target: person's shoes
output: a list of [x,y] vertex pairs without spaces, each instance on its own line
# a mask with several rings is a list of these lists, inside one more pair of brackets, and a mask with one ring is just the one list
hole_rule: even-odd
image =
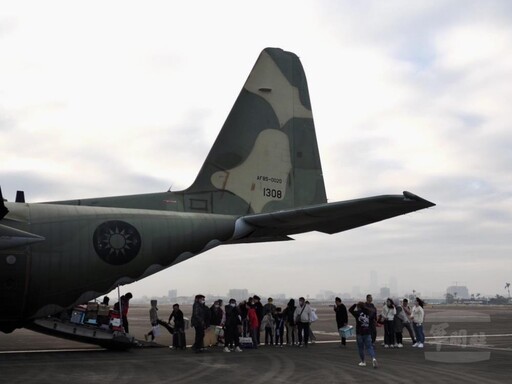
[[227,347],[226,346],[223,350],[223,351],[228,353],[232,351]]
[[172,349],[170,350],[175,349],[172,345],[168,347],[170,348],[168,349]]
[[301,342],[298,346],[300,348],[302,348],[304,346]]
[[403,345],[404,344],[400,343],[396,346],[399,348],[403,348]]
[[378,366],[376,358],[373,358],[372,361],[373,368],[376,369]]
[[360,362],[358,365],[361,367],[365,367],[366,365],[366,363],[364,362]]
[[420,348],[424,348],[424,344],[423,343],[419,343],[417,347]]
[[235,349],[235,352],[242,352],[242,350],[238,345]]
[[418,347],[419,343],[417,342],[413,344],[412,347]]
[[389,348],[390,346],[386,344],[385,343],[384,348]]
[[399,348],[398,344],[395,344],[391,347],[395,348]]

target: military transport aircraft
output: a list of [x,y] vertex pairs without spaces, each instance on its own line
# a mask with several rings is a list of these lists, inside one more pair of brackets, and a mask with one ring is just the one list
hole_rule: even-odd
[[20,327],[27,327],[36,319],[46,317],[98,297],[118,286],[134,282],[199,254],[219,245],[258,242],[289,240],[291,235],[312,231],[332,234],[436,205],[409,192],[395,195],[385,195],[331,203],[327,200],[306,79],[300,60],[295,54],[276,48],[266,48],[260,55],[192,186],[183,191],[36,203],[26,203],[21,193],[12,204],[0,198],[0,331],[9,332]]

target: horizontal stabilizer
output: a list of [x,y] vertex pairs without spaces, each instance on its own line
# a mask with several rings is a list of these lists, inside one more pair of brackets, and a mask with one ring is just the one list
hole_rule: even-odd
[[330,234],[337,233],[429,207],[436,205],[409,192],[404,192],[403,195],[385,195],[318,205],[295,209],[255,215],[244,216],[237,221],[235,233],[235,240],[273,236],[285,236],[312,231],[317,231]]
[[0,250],[3,249],[15,248],[16,247],[28,245],[33,243],[40,242],[45,240],[45,238],[37,235],[0,224]]

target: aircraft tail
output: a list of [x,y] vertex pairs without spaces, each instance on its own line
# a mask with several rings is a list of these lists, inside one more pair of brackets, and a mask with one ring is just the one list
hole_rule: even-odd
[[192,212],[208,212],[226,214],[239,214],[264,213],[325,203],[326,196],[306,77],[299,58],[293,53],[276,48],[267,48],[262,51],[193,185],[183,192],[185,210]]

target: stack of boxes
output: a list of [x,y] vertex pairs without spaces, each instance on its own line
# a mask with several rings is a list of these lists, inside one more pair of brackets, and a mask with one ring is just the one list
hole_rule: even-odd
[[99,308],[99,304],[95,302],[90,302],[88,303],[87,304],[87,308],[85,316],[84,323],[88,324],[97,325],[98,312]]
[[113,317],[109,306],[105,304],[100,304],[96,302],[90,302],[85,305],[79,305],[73,308],[70,321],[76,324],[85,324],[98,326],[104,329],[109,329],[112,323],[111,317],[115,319],[114,323],[114,327],[119,330],[123,330],[120,327],[120,316],[116,313]]

